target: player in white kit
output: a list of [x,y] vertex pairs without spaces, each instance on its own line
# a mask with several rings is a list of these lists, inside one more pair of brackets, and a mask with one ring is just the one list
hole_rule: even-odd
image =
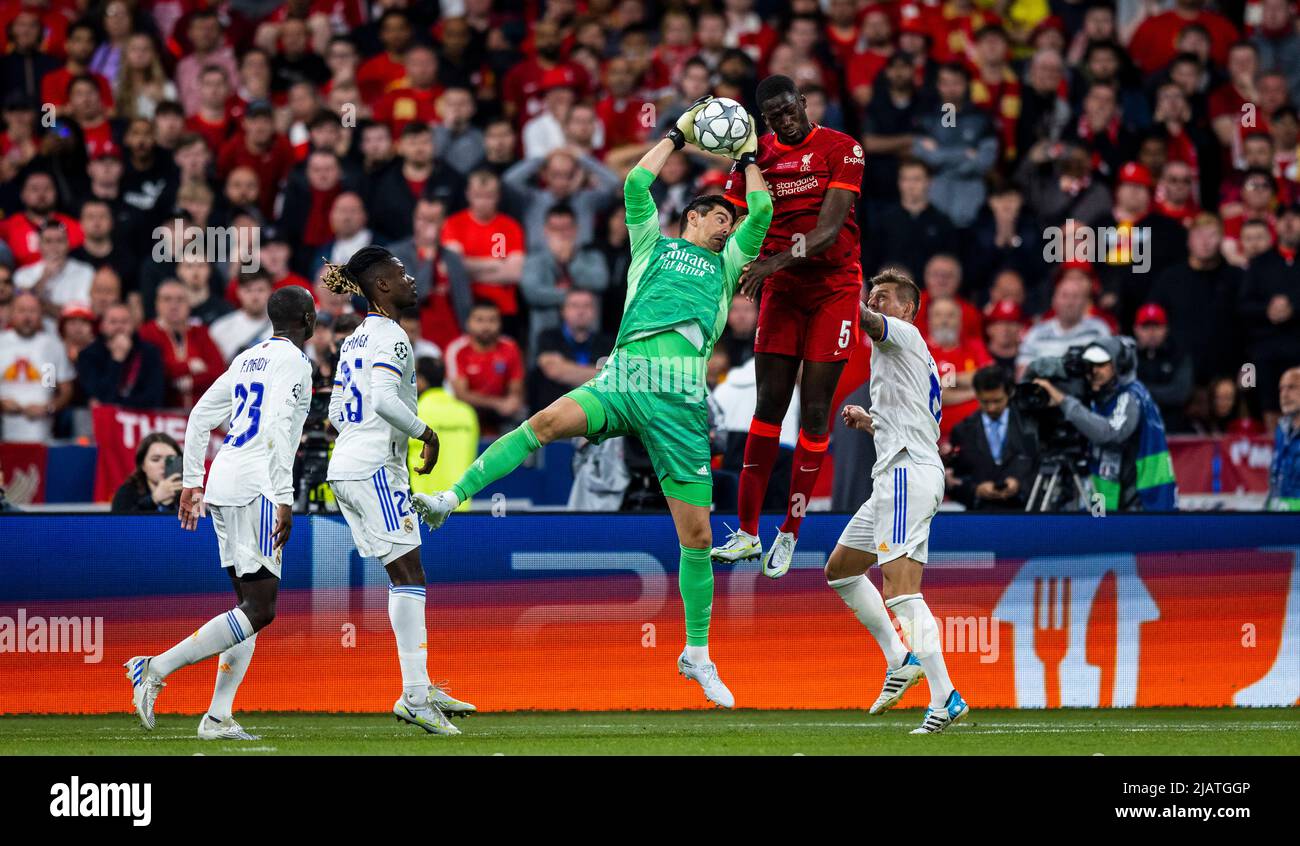
[[[274,293],[267,304],[275,336],[238,355],[220,378],[204,394],[190,414],[185,437],[182,492],[177,513],[184,529],[193,531],[206,509],[210,510],[218,542],[221,566],[230,574],[238,606],[210,620],[190,636],[158,656],[136,656],[125,663],[133,688],[133,703],[145,730],[155,727],[154,704],[168,674],[219,653],[217,676],[212,702],[197,728],[200,739],[255,740],[232,717],[233,700],[253,655],[257,634],[274,620],[283,548],[291,534],[293,491],[292,468],[312,394],[312,368],[302,348],[316,327],[313,297],[302,287],[287,287]],[[228,432],[204,483],[204,462],[212,429],[229,424]]]
[[416,416],[415,357],[406,333],[392,317],[417,303],[415,282],[398,259],[381,246],[362,247],[345,265],[331,265],[323,281],[332,292],[364,296],[369,306],[364,321],[341,345],[329,410],[330,422],[339,433],[328,466],[327,480],[352,533],[357,550],[362,556],[378,558],[390,578],[388,610],[395,637],[404,690],[392,709],[397,719],[420,727],[432,734],[453,735],[461,733],[446,717],[471,713],[477,709],[429,683],[425,611],[426,583],[420,557],[420,521],[412,509],[407,460],[409,438],[423,441],[421,474],[431,471],[438,454],[438,436]]
[[[829,583],[876,639],[887,659],[886,683],[869,713],[879,714],[896,704],[907,689],[926,677],[932,695],[922,723],[912,734],[937,734],[966,715],[970,709],[951,683],[943,657],[938,626],[920,591],[923,569],[928,557],[928,530],[945,492],[945,473],[937,448],[941,410],[941,388],[936,364],[914,323],[921,294],[913,281],[899,270],[885,269],[870,280],[867,302],[860,307],[861,327],[871,338],[870,414],[857,405],[846,405],[842,412],[846,425],[873,433],[876,455],[872,494],[845,527],[824,569]],[[884,599],[865,574],[878,563],[881,568]],[[909,652],[890,621],[889,610],[897,617],[911,647]]]

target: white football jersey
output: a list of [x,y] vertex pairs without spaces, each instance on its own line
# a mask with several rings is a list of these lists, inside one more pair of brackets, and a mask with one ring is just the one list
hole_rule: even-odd
[[939,423],[942,411],[940,382],[937,367],[919,331],[909,322],[884,316],[885,332],[879,341],[873,340],[870,383],[871,415],[874,426],[874,443],[877,457],[872,472],[874,477],[884,471],[898,452],[905,449],[914,464],[942,466],[937,447],[940,432]]
[[417,410],[415,362],[408,335],[395,321],[371,311],[359,326],[341,345],[331,401],[331,424],[339,433],[330,459],[327,477],[328,481],[369,479],[383,466],[399,479],[408,478],[406,466],[409,436],[392,425],[375,412],[373,373],[378,369],[385,369],[400,378],[399,398],[414,416]]
[[[290,341],[277,335],[237,355],[223,375],[206,391],[189,415],[185,439],[183,481],[185,487],[205,487],[204,500],[211,505],[244,506],[260,494],[276,504],[292,504],[294,497],[292,470],[312,395],[312,368],[305,354]],[[228,432],[203,484],[204,459],[211,430],[229,423]]]

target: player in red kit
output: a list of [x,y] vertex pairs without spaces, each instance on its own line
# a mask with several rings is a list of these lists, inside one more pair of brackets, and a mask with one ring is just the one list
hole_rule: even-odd
[[[739,291],[752,298],[761,295],[754,348],[757,380],[757,405],[746,443],[739,492],[739,529],[711,553],[715,561],[730,563],[754,558],[764,553],[758,535],[760,509],[779,448],[780,429],[797,381],[801,390],[800,429],[795,453],[786,515],[774,543],[763,560],[764,575],[776,579],[788,572],[800,526],[827,451],[832,398],[843,368],[858,340],[858,317],[862,283],[859,232],[853,209],[863,179],[864,149],[850,136],[809,122],[805,99],[788,76],[772,76],[758,84],[756,104],[771,132],[759,139],[758,164],[772,193],[775,210],[760,256],[742,276]],[[726,193],[727,200],[744,210],[743,183],[734,173]]]

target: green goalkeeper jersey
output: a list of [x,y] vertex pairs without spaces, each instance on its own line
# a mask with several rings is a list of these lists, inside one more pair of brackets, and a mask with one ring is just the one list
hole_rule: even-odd
[[766,189],[747,194],[748,214],[719,253],[693,244],[683,238],[668,238],[659,229],[657,207],[648,189],[655,178],[652,172],[638,165],[629,173],[625,182],[625,206],[631,249],[627,295],[616,347],[668,330],[679,331],[706,360],[725,326],[730,303],[745,265],[757,257],[772,217],[772,201]]

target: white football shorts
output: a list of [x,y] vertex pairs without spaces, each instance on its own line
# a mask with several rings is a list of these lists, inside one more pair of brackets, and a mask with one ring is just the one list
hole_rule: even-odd
[[250,575],[264,567],[278,578],[281,574],[281,550],[274,549],[273,539],[276,505],[260,494],[247,504],[240,506],[208,505],[207,509],[212,518],[219,545],[220,560],[222,568],[233,568],[236,576]]
[[409,476],[404,472],[399,474],[388,467],[382,467],[368,480],[337,480],[328,482],[351,531],[356,548],[362,556],[378,558],[385,565],[411,550],[421,546],[420,522],[410,503]]
[[923,564],[928,560],[928,539],[930,524],[942,501],[945,490],[945,476],[941,466],[913,464],[907,451],[902,449],[882,473],[874,477],[872,495],[852,517],[838,540],[839,544],[874,554],[879,565],[904,556]]

